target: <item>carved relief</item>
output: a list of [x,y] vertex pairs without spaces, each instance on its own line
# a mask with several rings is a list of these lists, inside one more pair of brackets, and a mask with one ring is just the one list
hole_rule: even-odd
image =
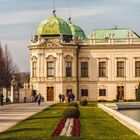
[[37,61],[37,57],[35,56],[34,56],[31,58],[32,62],[36,62]]
[[72,61],[73,57],[72,57],[69,55],[68,55],[65,57],[66,61]]
[[90,88],[86,85],[82,85],[81,87],[80,85],[80,89],[88,89]]
[[48,48],[52,48],[61,47],[60,42],[58,39],[53,40],[55,39],[51,40],[48,40],[46,43]]
[[55,60],[57,58],[56,54],[46,54],[45,57],[46,59]]
[[106,89],[108,88],[104,85],[99,85],[99,89]]
[[54,61],[56,58],[54,56],[50,55],[47,57],[45,58],[50,61]]
[[31,59],[35,57],[37,60],[38,56],[38,53],[36,52],[37,53],[32,53],[30,54],[31,58]]
[[98,61],[106,61],[110,58],[105,57],[107,58],[98,58]]
[[72,49],[66,49],[62,51],[68,53],[73,53],[74,50]]

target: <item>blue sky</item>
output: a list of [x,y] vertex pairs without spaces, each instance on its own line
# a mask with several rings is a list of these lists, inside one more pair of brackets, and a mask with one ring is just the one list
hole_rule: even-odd
[[[49,18],[52,14],[53,0],[0,0],[0,40],[2,45],[7,44],[12,56],[14,61],[19,67],[21,71],[29,71],[29,59],[28,44],[31,34],[34,35],[37,28],[40,22],[45,19]],[[56,12],[57,16],[67,20],[69,15],[69,11],[72,18],[73,23],[77,24],[84,30],[87,35],[94,29],[101,28],[112,28],[115,26],[122,28],[129,28],[137,32],[140,36],[140,9],[139,11],[140,4],[140,0],[82,0],[55,0],[57,13]]]

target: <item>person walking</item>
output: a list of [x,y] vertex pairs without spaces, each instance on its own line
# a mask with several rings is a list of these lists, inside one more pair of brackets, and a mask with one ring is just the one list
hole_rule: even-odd
[[71,98],[73,102],[75,98],[75,95],[72,93]]
[[65,100],[65,95],[62,94],[61,98],[63,103]]
[[37,95],[37,101],[39,106],[40,106],[42,97],[40,93]]
[[3,105],[3,98],[4,98],[3,94],[0,94],[0,103],[2,107]]
[[68,103],[72,102],[71,101],[71,90],[68,94]]
[[61,103],[62,99],[62,96],[60,92],[59,96],[59,100]]

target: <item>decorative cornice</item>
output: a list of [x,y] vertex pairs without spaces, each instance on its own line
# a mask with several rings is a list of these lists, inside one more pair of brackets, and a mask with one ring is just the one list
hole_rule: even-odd
[[103,60],[103,59],[107,60],[111,59],[108,57],[97,57],[98,60]]
[[114,45],[106,45],[102,44],[104,45],[85,45],[81,47],[81,51],[83,48],[83,50],[87,49],[85,50],[90,50],[88,49],[92,50],[90,49],[95,50],[108,49],[140,49],[140,44],[132,44],[130,45],[126,44],[122,45],[123,44],[118,45],[112,44]]
[[79,57],[79,59],[88,59],[89,61],[90,57]]
[[116,59],[124,59],[124,60],[128,59],[128,58],[124,56],[125,57],[121,56],[115,56]]

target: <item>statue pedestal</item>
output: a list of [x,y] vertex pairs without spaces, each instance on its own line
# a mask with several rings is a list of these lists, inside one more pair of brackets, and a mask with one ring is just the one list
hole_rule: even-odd
[[11,94],[10,99],[13,104],[14,101],[14,86],[11,86]]

